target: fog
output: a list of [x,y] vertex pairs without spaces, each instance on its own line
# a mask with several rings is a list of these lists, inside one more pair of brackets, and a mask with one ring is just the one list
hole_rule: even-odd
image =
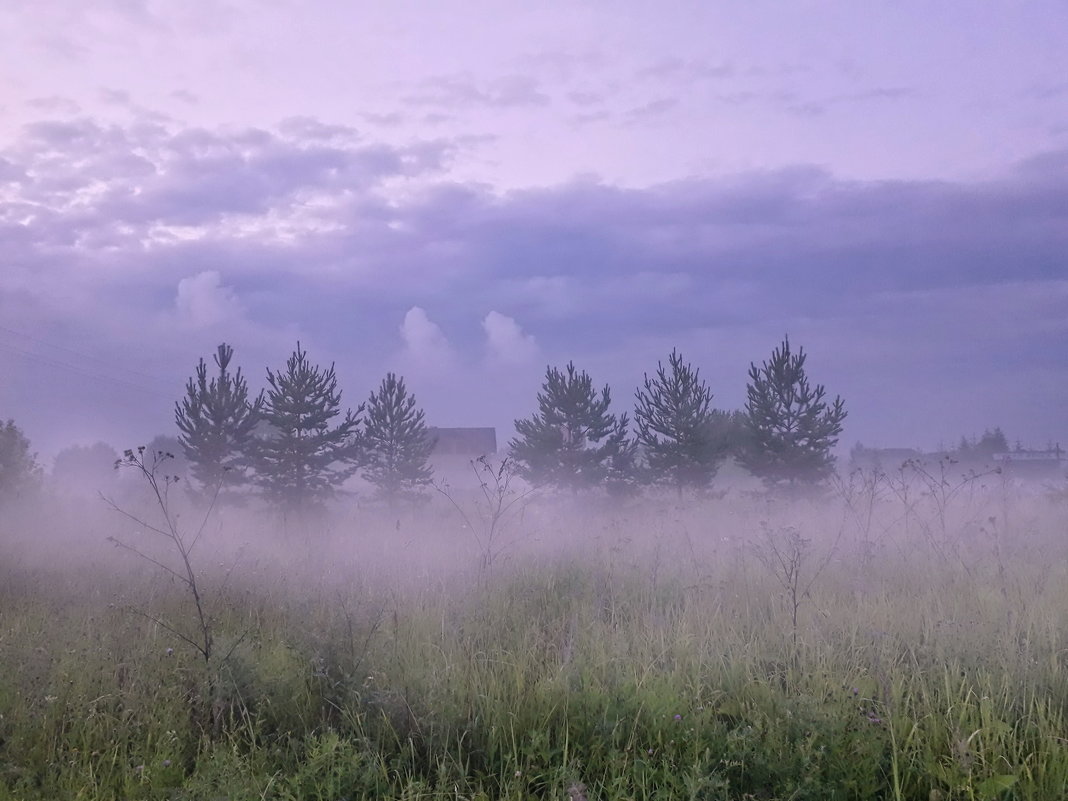
[[[760,550],[779,539],[799,536],[812,563],[834,565],[827,578],[861,594],[874,567],[885,580],[897,569],[938,566],[979,582],[989,580],[991,571],[1012,570],[1014,561],[1043,553],[1045,563],[1063,550],[1066,478],[1056,472],[1037,473],[1011,465],[963,465],[951,459],[913,460],[888,469],[868,466],[839,471],[827,483],[799,494],[772,491],[729,462],[707,491],[649,489],[616,495],[599,490],[572,492],[532,487],[507,471],[512,482],[498,493],[476,469],[442,472],[417,500],[390,509],[365,483],[353,480],[335,499],[302,514],[286,513],[249,490],[213,503],[189,489],[183,461],[167,459],[157,470],[161,499],[139,471],[115,466],[111,451],[102,445],[72,451],[40,485],[6,502],[2,528],[7,574],[50,575],[62,587],[65,575],[100,578],[100,592],[118,592],[126,573],[154,574],[181,566],[181,555],[168,531],[166,512],[187,547],[194,570],[230,586],[280,581],[296,596],[371,582],[378,592],[416,591],[428,585],[473,586],[495,576],[553,564],[623,565],[646,578],[667,575],[701,586],[729,581],[737,564],[760,573]],[[504,457],[490,457],[495,470]]]

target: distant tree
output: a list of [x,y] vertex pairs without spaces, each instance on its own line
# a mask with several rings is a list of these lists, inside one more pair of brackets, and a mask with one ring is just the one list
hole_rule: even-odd
[[254,450],[256,480],[267,498],[287,511],[301,512],[330,497],[358,468],[360,415],[365,408],[362,404],[354,412],[348,409],[338,423],[330,423],[341,414],[341,398],[333,364],[326,370],[311,364],[298,342],[296,350],[288,360],[284,372],[267,371],[268,387],[262,415],[271,428],[267,435],[257,438]]
[[985,430],[982,436],[972,449],[974,453],[986,457],[990,457],[998,453],[1005,453],[1009,451],[1009,445],[1006,436],[1000,427],[996,427],[992,430]]
[[725,456],[734,458],[740,461],[751,447],[752,438],[748,423],[748,416],[744,410],[727,410],[713,409],[709,426],[712,439],[717,448],[721,449]]
[[955,449],[948,454],[950,458],[965,461],[977,461],[991,458],[994,454],[1009,452],[1010,447],[1006,436],[1000,427],[996,427],[992,430],[986,429],[980,439],[970,438],[962,435]]
[[702,488],[710,483],[725,455],[725,444],[714,431],[715,411],[711,406],[713,395],[699,376],[699,371],[683,361],[682,355],[673,349],[666,368],[661,361],[653,378],[645,374],[644,387],[636,390],[635,422],[637,430],[636,439],[645,461],[645,475],[650,481],[672,485],[681,497],[684,488]]
[[635,444],[627,438],[628,419],[625,413],[618,418],[609,412],[611,390],[605,385],[598,397],[588,373],[576,371],[573,363],[568,363],[565,373],[554,367],[548,368],[542,390],[537,397],[539,409],[531,418],[514,421],[518,436],[509,445],[520,475],[536,486],[548,485],[575,490],[599,486],[620,473],[634,456]]
[[114,466],[120,457],[115,449],[102,442],[87,446],[76,445],[65,448],[56,455],[51,472],[52,483],[66,490],[88,490],[96,493],[113,481],[115,474]]
[[159,434],[152,438],[145,447],[145,453],[154,458],[159,457],[159,472],[163,478],[171,477],[183,481],[187,479],[192,470],[192,465],[185,456],[179,438],[169,434]]
[[741,460],[743,466],[770,486],[815,484],[829,477],[833,470],[834,461],[831,450],[837,442],[846,413],[842,399],[837,397],[828,405],[823,385],[810,386],[805,370],[806,355],[802,348],[792,354],[788,336],[760,368],[751,363],[747,391],[746,415],[751,441]]
[[185,399],[175,405],[175,419],[179,434],[178,439],[183,453],[190,464],[192,477],[200,486],[200,490],[212,493],[234,489],[248,482],[247,470],[250,463],[254,432],[262,414],[263,392],[250,403],[247,383],[239,367],[233,375],[228,371],[234,349],[224,342],[218,346],[214,359],[219,373],[209,381],[206,362],[201,357],[196,368],[196,377],[188,380]]
[[431,484],[433,472],[428,462],[434,443],[426,425],[424,411],[416,406],[415,396],[408,393],[403,380],[390,371],[383,380],[377,393],[372,392],[367,403],[363,432],[364,469],[362,476],[376,487],[379,495],[388,501],[391,507],[400,499],[417,495],[419,491]]
[[0,425],[0,498],[11,498],[31,489],[37,485],[41,476],[41,469],[36,458],[36,454],[30,451],[30,441],[11,418]]

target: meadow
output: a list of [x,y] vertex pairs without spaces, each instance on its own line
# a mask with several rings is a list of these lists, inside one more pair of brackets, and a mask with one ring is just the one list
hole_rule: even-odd
[[[638,799],[910,799],[1056,799],[1068,796],[1068,504],[1062,490],[1025,486],[1002,474],[963,479],[928,466],[928,476],[856,474],[821,498],[785,500],[733,489],[705,498],[600,498],[531,496],[499,519],[489,546],[485,500],[471,494],[398,515],[343,506],[313,524],[281,526],[264,512],[223,508],[214,513],[191,555],[206,616],[202,629],[170,543],[85,497],[12,510],[0,525],[0,799],[318,799],[569,799],[575,801]],[[122,503],[145,520],[155,512],[149,499],[132,495]],[[158,563],[106,542],[116,535]],[[210,658],[192,645],[210,635]],[[178,519],[195,531],[194,508]]]

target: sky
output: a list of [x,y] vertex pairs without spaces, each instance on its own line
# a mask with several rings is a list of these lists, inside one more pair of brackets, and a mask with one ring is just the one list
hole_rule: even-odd
[[513,420],[531,415],[546,368],[572,362],[611,389],[615,412],[632,410],[635,389],[675,347],[700,370],[720,408],[742,407],[749,365],[762,363],[785,336],[808,353],[808,376],[847,403],[842,445],[934,448],[997,426],[1029,446],[1068,438],[1068,3],[999,1],[585,2],[191,0],[181,3],[146,0],[40,0],[0,5],[0,415],[15,420],[44,459],[68,445],[106,441],[120,450],[174,431],[174,407],[198,361],[227,341],[254,390],[301,343],[314,363],[335,365],[346,406],[363,402],[390,369],[403,375],[433,426],[496,426],[502,445],[514,434]]

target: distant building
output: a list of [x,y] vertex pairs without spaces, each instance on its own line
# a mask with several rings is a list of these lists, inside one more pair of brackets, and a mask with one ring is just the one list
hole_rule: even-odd
[[495,427],[459,428],[429,427],[429,436],[436,442],[431,457],[456,456],[472,459],[485,455],[491,455],[496,453],[497,449]]
[[448,485],[454,490],[463,491],[476,491],[480,484],[480,473],[471,466],[480,456],[493,457],[497,452],[496,431],[494,427],[462,428],[429,427],[428,432],[435,445],[430,457],[430,464],[433,469],[435,482]]
[[1037,450],[1017,448],[1012,451],[993,454],[992,458],[997,464],[1013,474],[1020,476],[1039,477],[1064,477],[1068,467],[1068,453],[1058,444],[1043,450]]
[[926,454],[916,449],[906,448],[868,448],[858,444],[850,451],[850,469],[878,470],[884,472],[898,470],[906,461],[922,459]]

